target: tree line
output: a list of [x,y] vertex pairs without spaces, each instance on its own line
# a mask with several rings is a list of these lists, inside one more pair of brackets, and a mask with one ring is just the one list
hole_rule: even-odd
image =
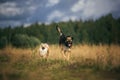
[[34,47],[42,42],[46,42],[50,44],[56,44],[58,43],[59,35],[57,31],[55,26],[58,24],[59,24],[59,26],[62,30],[64,34],[73,36],[74,38],[74,44],[83,44],[83,43],[92,45],[93,44],[112,44],[120,44],[120,18],[115,19],[111,14],[109,14],[107,15],[102,17],[96,20],[92,20],[82,21],[83,20],[75,21],[70,20],[67,22],[61,22],[57,23],[53,22],[51,24],[47,24],[47,25],[43,23],[42,24],[38,24],[37,22],[27,27],[22,26],[24,25],[14,27],[14,28],[11,26],[9,26],[5,28],[0,28],[0,48],[2,48],[8,45],[12,45],[12,46],[25,48],[28,47]]

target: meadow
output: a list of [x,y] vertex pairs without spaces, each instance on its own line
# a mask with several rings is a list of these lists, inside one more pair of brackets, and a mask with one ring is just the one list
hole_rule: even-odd
[[63,58],[58,45],[50,45],[50,55],[48,59],[43,59],[39,56],[38,49],[38,45],[36,48],[32,49],[31,48],[25,49],[17,48],[10,46],[5,47],[7,48],[0,49],[0,80],[42,80],[120,80],[120,46],[118,45],[89,45],[83,44],[81,45],[75,45],[72,47],[72,51],[70,59],[70,61],[67,61]]

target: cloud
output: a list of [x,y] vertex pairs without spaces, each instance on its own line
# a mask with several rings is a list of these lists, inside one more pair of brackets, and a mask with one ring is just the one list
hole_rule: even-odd
[[85,7],[85,0],[79,0],[77,3],[72,6],[71,11],[73,12],[77,12],[81,10]]
[[31,25],[31,23],[26,23],[22,26],[27,27]]
[[[79,0],[77,1],[72,4],[70,4],[72,3],[68,4],[72,6],[70,8],[62,7],[61,5],[60,10],[58,9],[57,11],[57,9],[52,11],[49,15],[48,13],[47,20],[47,21],[51,22],[54,21],[58,22],[59,21],[67,21],[71,20],[73,21],[81,19],[84,20],[93,19],[95,20],[101,17],[102,16],[106,15],[110,13],[117,12],[117,13],[120,12],[119,9],[120,1],[118,0],[115,1],[111,0],[104,0],[106,1],[102,0]],[[61,2],[62,4],[62,1]]]
[[[31,18],[32,21],[32,18],[31,17],[35,14],[37,9],[41,7],[41,4],[37,3],[39,2],[35,2],[35,1],[36,1],[38,1],[36,0],[25,0],[27,1],[22,0],[19,2],[12,0],[14,1],[9,2],[11,1],[7,1],[3,3],[0,3],[0,21],[6,21],[6,25],[8,22],[7,23],[8,19],[10,21],[17,21],[15,20],[20,21],[22,22],[20,23],[27,22],[28,22]],[[33,4],[33,1],[34,2]],[[29,17],[29,20],[28,19]]]
[[78,2],[74,4],[71,8],[71,12],[76,13],[80,13],[82,19],[87,19],[91,18],[96,19],[102,16],[102,15],[106,15],[107,14],[115,11],[118,10],[119,5],[118,7],[119,4],[120,6],[120,1],[118,0],[115,1],[111,0],[79,0]]
[[14,16],[12,17],[22,15],[27,15],[25,14],[29,15],[33,14],[37,9],[41,7],[41,4],[38,3],[34,1],[34,2],[33,4],[33,0],[26,0],[28,1],[23,1],[19,2],[15,1],[10,2],[6,1],[6,2],[0,4],[0,15],[2,15],[6,17],[6,16],[9,17]]
[[59,0],[48,0],[48,4],[47,2],[46,7],[50,7],[56,5],[61,1]]
[[120,4],[120,0],[4,0],[0,1],[0,27],[4,25],[4,26],[13,25],[11,26],[15,25],[26,24],[31,24],[37,21],[37,22],[44,23],[50,23],[54,21],[56,22],[63,21],[67,21],[71,20],[73,21],[83,19],[81,20],[95,19],[95,20],[101,17],[102,16],[106,15],[110,13],[116,18],[120,17],[120,8],[119,10]]
[[61,21],[65,21],[65,22],[70,20],[74,21],[77,20],[77,15],[74,15],[68,12],[56,10],[54,10],[54,11],[50,13],[47,17],[47,21],[50,22],[55,21],[56,22]]
[[23,13],[22,8],[21,10],[18,6],[17,8],[17,4],[14,2],[7,2],[0,5],[0,15],[10,16],[14,16],[19,15]]
[[57,10],[54,11],[50,13],[51,14],[46,17],[48,18],[47,21],[51,21],[57,19],[62,19],[60,18],[64,16],[64,13],[61,12]]
[[65,22],[70,20],[74,21],[77,20],[77,16],[71,15],[68,16],[66,15],[62,17],[61,20],[61,21],[65,21]]

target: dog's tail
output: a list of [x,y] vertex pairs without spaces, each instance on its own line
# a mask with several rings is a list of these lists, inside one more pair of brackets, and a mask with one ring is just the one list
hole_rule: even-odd
[[60,35],[62,35],[63,34],[61,30],[57,24],[56,27],[56,28]]

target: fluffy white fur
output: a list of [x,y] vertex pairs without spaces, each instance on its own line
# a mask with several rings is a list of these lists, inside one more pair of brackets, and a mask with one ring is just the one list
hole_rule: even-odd
[[46,58],[49,56],[49,45],[46,43],[41,43],[39,50],[39,53],[41,57]]

